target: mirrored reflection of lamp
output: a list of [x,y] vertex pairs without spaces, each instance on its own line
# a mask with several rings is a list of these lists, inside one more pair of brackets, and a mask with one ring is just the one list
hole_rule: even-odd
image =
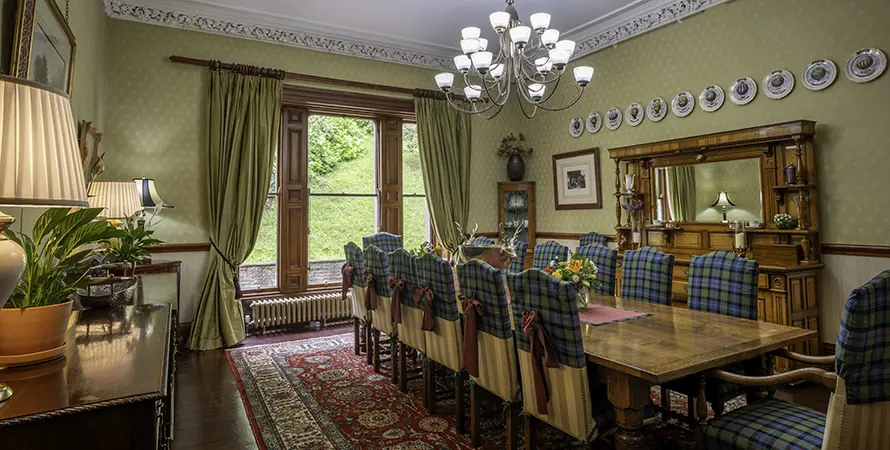
[[717,200],[710,207],[717,208],[722,208],[722,223],[728,223],[727,216],[727,212],[728,208],[736,206],[731,200],[728,195],[725,191],[721,191],[718,195]]
[[157,191],[154,179],[142,177],[133,179],[139,195],[142,206],[142,214],[138,223],[143,226],[145,225],[145,210],[151,209],[153,212],[152,217],[157,214],[163,209],[171,209],[174,207],[162,199]]
[[[67,95],[51,88],[22,79],[0,76],[0,176],[0,205],[20,207],[83,207],[88,206],[86,188],[77,141],[77,132]],[[15,220],[0,211],[0,309],[4,306],[18,282],[25,267],[26,261],[23,248],[5,237],[3,233]],[[0,405],[12,395],[12,390],[0,382]]]
[[95,181],[90,184],[89,191],[89,206],[95,208],[103,208],[103,210],[98,217],[108,220],[114,226],[120,226],[121,220],[129,218],[140,212],[142,209],[141,202],[135,184],[128,181]]

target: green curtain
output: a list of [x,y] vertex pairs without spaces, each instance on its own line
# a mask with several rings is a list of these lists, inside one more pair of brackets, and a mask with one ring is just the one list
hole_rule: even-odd
[[696,195],[695,170],[693,166],[674,166],[667,169],[667,178],[669,201],[673,221],[678,222],[696,221]]
[[209,255],[208,269],[188,344],[189,349],[208,350],[234,345],[245,338],[242,308],[236,294],[234,273],[253,249],[258,234],[272,174],[275,153],[278,146],[283,87],[281,73],[253,68],[238,67],[236,73],[211,70],[209,101],[208,187],[211,249]]
[[435,98],[415,97],[414,101],[416,114],[419,149],[424,182],[432,225],[441,245],[452,251],[461,243],[455,226],[456,222],[466,231],[469,213],[470,177],[471,118],[451,107],[446,101]]

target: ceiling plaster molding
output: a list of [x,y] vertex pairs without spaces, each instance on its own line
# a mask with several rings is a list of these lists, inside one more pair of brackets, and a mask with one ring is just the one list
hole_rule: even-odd
[[449,58],[386,46],[357,42],[352,40],[311,34],[294,30],[288,30],[257,24],[250,24],[239,21],[158,8],[133,4],[125,0],[105,0],[107,15],[113,18],[237,37],[350,56],[436,69],[453,69],[453,61]]

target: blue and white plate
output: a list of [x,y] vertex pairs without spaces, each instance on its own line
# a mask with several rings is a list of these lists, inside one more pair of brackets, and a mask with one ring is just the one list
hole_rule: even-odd
[[764,93],[768,98],[775,99],[781,99],[788,96],[794,88],[795,84],[795,79],[792,73],[783,69],[775,70],[763,78],[762,87]]
[[837,68],[835,63],[828,59],[822,59],[811,62],[805,69],[802,78],[802,82],[807,89],[817,91],[825,89],[833,84],[837,76]]
[[634,102],[626,109],[625,114],[625,121],[631,126],[637,126],[644,120],[645,114],[643,107],[638,103]]
[[887,67],[887,57],[880,49],[874,48],[865,48],[858,51],[849,58],[845,66],[845,76],[850,80],[857,83],[863,83],[871,81],[877,78],[883,74]]
[[695,104],[695,97],[687,91],[677,93],[671,103],[671,108],[674,114],[679,117],[686,117],[694,110]]
[[580,117],[576,117],[572,119],[571,118],[569,131],[571,136],[576,138],[582,135],[585,127],[584,122]]
[[659,97],[657,97],[650,101],[647,107],[647,116],[650,121],[657,122],[661,121],[666,116],[668,108],[667,104],[665,100]]
[[707,87],[703,90],[699,97],[700,108],[707,112],[713,112],[718,110],[724,104],[725,98],[724,90],[720,86],[715,85]]
[[602,125],[602,118],[598,112],[594,112],[589,115],[587,119],[586,127],[588,132],[592,134],[596,133],[601,129]]
[[753,101],[757,94],[757,84],[751,77],[744,77],[736,80],[730,87],[730,100],[737,105],[745,105]]
[[623,114],[620,110],[616,108],[611,108],[606,114],[606,127],[610,130],[616,130],[621,126],[623,118]]

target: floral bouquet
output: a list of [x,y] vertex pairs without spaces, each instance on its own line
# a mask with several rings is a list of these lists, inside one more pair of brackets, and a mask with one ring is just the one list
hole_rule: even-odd
[[774,222],[779,229],[789,229],[793,228],[796,224],[794,218],[788,214],[782,213],[774,215]]
[[420,257],[424,256],[425,254],[432,253],[440,257],[444,256],[443,255],[443,248],[438,245],[433,246],[430,242],[426,241],[421,244],[419,248],[410,250],[410,254]]
[[589,302],[589,289],[598,287],[602,284],[598,279],[598,267],[588,259],[579,254],[575,253],[566,261],[552,261],[545,271],[560,280],[573,283],[578,287],[577,300],[578,309],[582,309],[586,307]]

